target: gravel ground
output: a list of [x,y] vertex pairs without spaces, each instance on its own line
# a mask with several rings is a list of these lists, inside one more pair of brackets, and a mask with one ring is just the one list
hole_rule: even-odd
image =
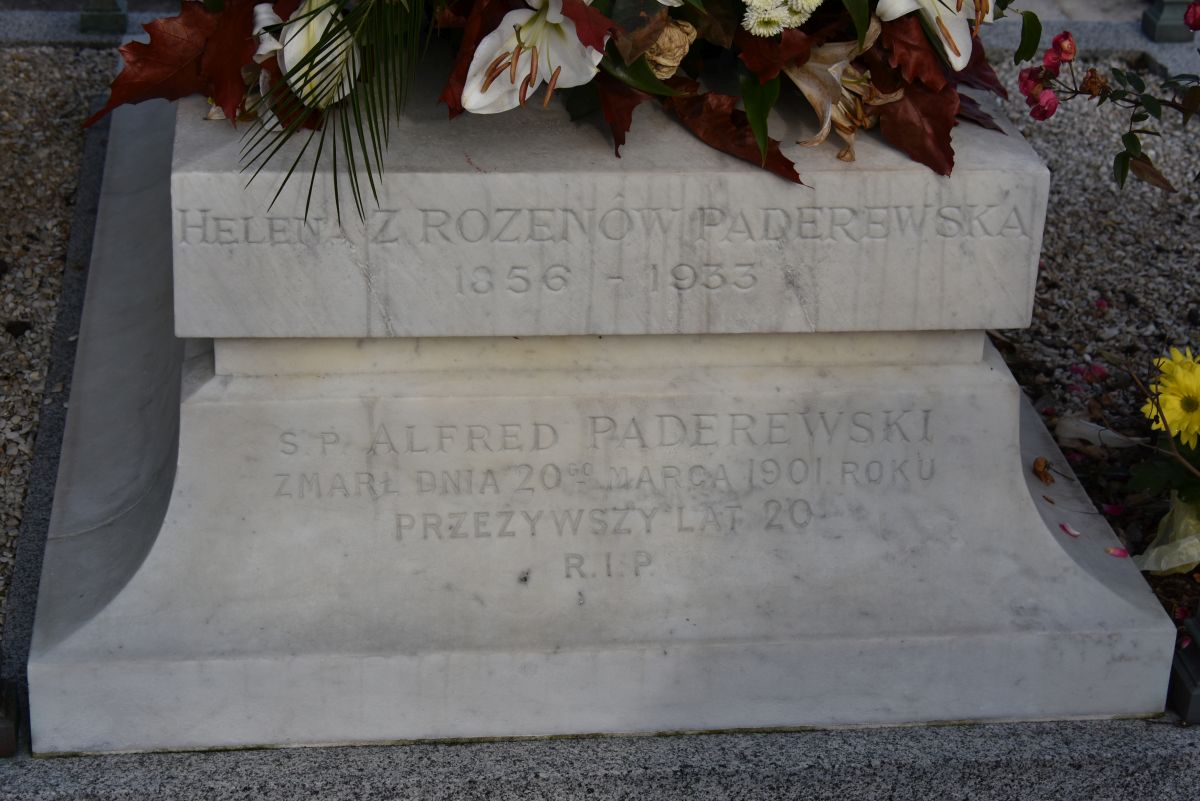
[[[1016,95],[1004,108],[1051,167],[1053,180],[1033,326],[1029,330],[996,332],[996,339],[1019,380],[1052,425],[1063,417],[1082,417],[1130,434],[1145,435],[1139,397],[1124,369],[1148,375],[1151,360],[1171,344],[1200,346],[1200,239],[1195,237],[1200,209],[1191,176],[1200,171],[1200,158],[1174,120],[1162,140],[1146,142],[1148,151],[1181,190],[1172,196],[1135,182],[1120,191],[1111,180],[1110,164],[1126,119],[1114,111],[1076,100],[1044,124],[1029,120],[1022,99]],[[0,196],[5,198],[0,231],[0,633],[3,628],[3,608],[37,425],[82,144],[79,126],[91,97],[103,91],[113,63],[110,51],[60,48],[0,48]],[[1078,448],[1067,453],[1097,505],[1106,507],[1110,521],[1135,552],[1145,546],[1165,508],[1161,500],[1131,495],[1125,486],[1130,464],[1145,452]],[[1200,601],[1200,580],[1184,576],[1152,581],[1170,612]],[[1016,70],[997,55],[997,70],[1015,91]],[[1128,65],[1115,61],[1097,66]]]
[[91,97],[105,89],[114,60],[109,51],[22,47],[0,49],[0,199],[0,337],[0,633],[5,619],[4,603],[13,563],[15,540],[20,524],[45,381],[83,143],[82,123]]
[[[1032,121],[1023,100],[1015,90],[1005,108],[1052,171],[1050,199],[1032,327],[1026,330],[998,332],[995,338],[1017,378],[1053,429],[1064,418],[1077,417],[1135,436],[1147,436],[1148,424],[1139,410],[1145,400],[1130,377],[1131,371],[1148,383],[1155,359],[1172,346],[1200,346],[1200,203],[1200,185],[1191,180],[1200,172],[1195,123],[1186,131],[1176,115],[1164,117],[1162,138],[1143,137],[1144,149],[1180,191],[1170,194],[1131,179],[1123,190],[1112,179],[1112,161],[1129,121],[1127,112],[1080,98],[1065,105],[1047,122]],[[1126,487],[1132,465],[1147,458],[1147,449],[1070,448],[1066,454],[1098,507],[1135,554],[1147,546],[1168,506],[1164,499],[1141,496]],[[1200,574],[1150,579],[1168,611],[1178,619],[1194,612],[1200,600]],[[1078,65],[1080,78],[1090,65],[1107,75],[1110,68],[1144,67],[1115,58]],[[997,59],[997,70],[1007,86],[1016,87],[1016,70],[1009,60]],[[1151,88],[1157,80],[1142,71]]]

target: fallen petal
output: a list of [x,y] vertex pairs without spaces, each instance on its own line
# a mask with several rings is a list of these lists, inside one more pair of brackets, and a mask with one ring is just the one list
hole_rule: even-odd
[[1060,529],[1066,534],[1074,538],[1079,538],[1082,534],[1067,523],[1060,523]]
[[1109,555],[1118,558],[1128,558],[1130,555],[1126,549],[1122,547],[1109,547],[1105,549]]
[[1037,478],[1045,485],[1049,486],[1055,483],[1055,479],[1050,470],[1050,461],[1045,457],[1040,456],[1035,459],[1032,467],[1032,471]]
[[1118,504],[1102,504],[1101,511],[1106,515],[1115,517],[1124,515],[1126,512],[1125,506]]

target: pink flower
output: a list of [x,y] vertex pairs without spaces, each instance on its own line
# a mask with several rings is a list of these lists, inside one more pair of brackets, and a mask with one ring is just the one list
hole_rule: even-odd
[[1106,310],[1111,306],[1108,300],[1104,298],[1099,298],[1094,301],[1094,306],[1099,310]]
[[1062,60],[1061,54],[1058,50],[1051,48],[1044,53],[1043,60],[1043,70],[1053,76],[1058,76],[1060,71]]
[[1188,28],[1194,31],[1200,30],[1200,0],[1195,1],[1197,2],[1192,2],[1185,11],[1184,16],[1184,21]]
[[1040,120],[1048,120],[1057,110],[1059,105],[1059,101],[1054,91],[1050,89],[1044,89],[1038,97],[1036,104],[1032,105],[1030,114],[1033,119]]
[[1028,99],[1035,97],[1041,92],[1044,87],[1041,82],[1041,68],[1034,67],[1030,67],[1021,70],[1018,79],[1018,85],[1020,93]]
[[1074,39],[1070,32],[1064,31],[1052,39],[1052,51],[1057,53],[1058,59],[1062,62],[1069,62],[1074,61],[1077,53],[1077,47]]

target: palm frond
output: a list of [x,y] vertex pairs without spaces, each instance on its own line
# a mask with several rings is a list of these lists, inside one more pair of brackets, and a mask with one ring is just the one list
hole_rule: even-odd
[[[291,75],[307,78],[301,99],[284,80],[277,81],[249,109],[258,116],[260,124],[249,130],[242,144],[242,164],[254,180],[294,136],[301,133],[314,112],[303,101],[335,95],[349,73],[357,67],[348,95],[321,111],[317,145],[305,205],[307,218],[321,162],[327,154],[332,158],[334,201],[339,223],[341,219],[340,175],[346,176],[349,193],[360,219],[365,218],[366,189],[376,204],[392,123],[405,104],[426,38],[433,0],[363,0],[350,8],[344,0],[332,0],[314,5],[297,19],[313,19],[327,10],[338,12],[311,50],[289,70]],[[273,200],[272,206],[299,166],[315,137],[312,131],[293,159]],[[357,59],[342,56],[352,40],[357,50]],[[275,26],[274,35],[281,36],[283,26]],[[365,188],[360,176],[366,175]]]

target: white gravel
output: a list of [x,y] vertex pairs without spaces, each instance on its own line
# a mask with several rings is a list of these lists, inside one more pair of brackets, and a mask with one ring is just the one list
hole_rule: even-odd
[[5,599],[14,558],[14,547],[22,516],[28,474],[34,447],[73,209],[73,199],[82,153],[83,133],[80,127],[91,97],[102,91],[109,79],[114,57],[108,50],[18,47],[0,49],[0,320],[0,633],[3,629]]
[[[1145,423],[1139,411],[1142,402],[1123,371],[1129,368],[1146,377],[1154,359],[1170,345],[1200,345],[1200,188],[1192,179],[1200,170],[1197,122],[1185,130],[1174,112],[1164,114],[1163,138],[1143,137],[1145,150],[1180,191],[1171,195],[1131,178],[1123,190],[1112,179],[1112,157],[1122,149],[1118,138],[1128,127],[1128,113],[1081,98],[1061,106],[1056,116],[1042,123],[1030,119],[1023,99],[1015,91],[1006,108],[1052,171],[1050,202],[1032,327],[1024,331],[1005,331],[1002,336],[1015,346],[1005,355],[1031,396],[1057,414],[1085,414],[1131,433],[1144,433]],[[1008,86],[1016,88],[1016,70],[1009,62],[998,70]],[[1125,70],[1129,65],[1115,61],[1079,65],[1080,77],[1089,65],[1106,72],[1114,64]]]

